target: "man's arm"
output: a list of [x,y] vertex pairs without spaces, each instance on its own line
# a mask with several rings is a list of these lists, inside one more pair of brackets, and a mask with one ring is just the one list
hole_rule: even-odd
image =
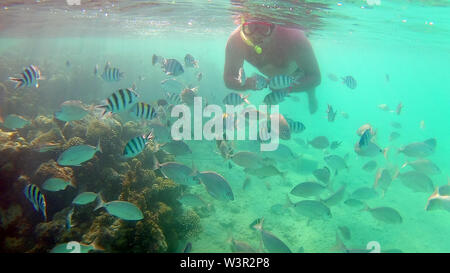
[[321,77],[319,67],[314,53],[310,43],[304,35],[298,44],[295,48],[296,54],[295,53],[297,66],[304,71],[304,77],[300,81],[300,83],[293,86],[292,91],[295,92],[300,92],[312,89],[317,86],[321,83]]
[[227,43],[225,55],[225,61],[224,74],[223,76],[226,87],[230,89],[241,91],[249,90],[250,89],[254,89],[255,85],[255,81],[253,78],[249,78],[248,77],[243,87],[238,79],[239,74],[239,70],[243,65],[244,59],[243,50],[238,39],[240,36],[235,34],[239,32],[234,31],[230,37]]

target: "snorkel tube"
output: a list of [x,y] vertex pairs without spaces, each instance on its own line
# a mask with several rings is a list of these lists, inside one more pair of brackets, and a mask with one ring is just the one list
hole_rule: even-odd
[[254,44],[243,32],[243,24],[245,23],[245,19],[243,17],[241,20],[241,24],[240,35],[242,39],[246,44],[254,49],[257,54],[261,54],[262,52],[262,48],[257,45]]

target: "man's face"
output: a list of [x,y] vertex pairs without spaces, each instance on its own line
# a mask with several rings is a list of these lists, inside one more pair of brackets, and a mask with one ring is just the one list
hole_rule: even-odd
[[270,37],[274,28],[274,24],[263,22],[258,21],[254,22],[247,22],[242,25],[243,31],[246,36],[251,39],[254,44],[257,45],[261,45],[265,43]]

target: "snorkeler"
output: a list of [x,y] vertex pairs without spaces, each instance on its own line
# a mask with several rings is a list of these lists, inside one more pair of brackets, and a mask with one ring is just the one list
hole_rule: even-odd
[[241,24],[229,37],[226,48],[226,54],[224,72],[224,79],[226,87],[235,90],[259,90],[256,76],[248,77],[242,86],[238,78],[239,70],[243,65],[244,59],[258,69],[261,73],[270,78],[279,75],[288,75],[301,79],[293,85],[289,92],[301,92],[305,91],[308,95],[309,108],[311,115],[317,111],[317,100],[315,94],[315,87],[319,85],[321,81],[321,76],[317,61],[310,43],[302,31],[298,29],[285,27],[262,21],[252,19],[247,21],[242,18]]

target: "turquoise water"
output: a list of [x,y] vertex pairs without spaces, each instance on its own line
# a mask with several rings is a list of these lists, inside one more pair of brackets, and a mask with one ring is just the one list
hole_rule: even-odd
[[[376,171],[368,173],[360,168],[372,158],[358,156],[353,148],[359,137],[354,133],[361,125],[369,123],[378,130],[376,143],[383,148],[389,148],[389,162],[399,167],[409,158],[395,151],[402,146],[430,138],[437,138],[436,151],[429,157],[441,170],[440,174],[430,176],[435,187],[447,184],[450,167],[449,161],[450,147],[448,120],[450,100],[449,64],[450,60],[450,3],[446,1],[408,1],[382,1],[380,6],[370,6],[363,1],[323,1],[327,9],[312,11],[320,18],[282,17],[287,8],[298,8],[302,2],[282,2],[271,1],[270,5],[281,5],[280,11],[264,10],[265,15],[273,19],[310,27],[307,32],[320,67],[322,82],[316,89],[319,106],[317,113],[309,115],[306,94],[298,94],[299,102],[288,99],[280,105],[280,113],[305,124],[306,130],[287,141],[282,140],[297,156],[311,158],[321,167],[326,166],[323,157],[327,152],[343,156],[348,155],[347,164],[349,168],[332,177],[335,190],[346,183],[346,198],[356,189],[363,186],[373,187]],[[199,94],[207,98],[210,104],[222,104],[223,97],[229,93],[223,82],[224,52],[229,33],[235,29],[232,16],[249,7],[244,3],[252,3],[257,6],[267,1],[244,2],[242,7],[219,1],[203,1],[163,3],[155,9],[130,5],[146,1],[133,1],[110,4],[105,2],[68,7],[42,1],[26,6],[1,4],[0,53],[1,60],[0,81],[12,90],[13,86],[7,79],[29,64],[38,64],[45,78],[38,89],[22,90],[20,94],[26,100],[27,92],[33,92],[34,101],[40,103],[39,115],[51,115],[63,101],[76,99],[88,104],[97,104],[119,88],[129,87],[135,82],[141,101],[155,101],[165,96],[159,83],[167,78],[159,67],[150,65],[153,53],[182,61],[187,52],[199,60],[200,69],[188,69],[178,78],[185,83],[199,87]],[[274,214],[270,208],[276,204],[286,205],[286,193],[293,202],[306,199],[289,195],[290,190],[301,181],[316,180],[311,173],[300,172],[299,161],[279,162],[276,166],[286,173],[285,180],[279,176],[262,179],[252,176],[250,186],[242,188],[246,175],[242,168],[234,164],[231,170],[218,153],[214,141],[187,141],[193,155],[177,157],[176,161],[191,165],[192,160],[198,169],[214,171],[224,176],[233,190],[235,200],[228,202],[216,200],[206,192],[202,185],[190,187],[187,191],[197,194],[216,209],[201,221],[203,232],[191,239],[193,252],[231,252],[229,238],[247,242],[256,249],[260,246],[260,233],[248,227],[258,217],[264,217],[264,228],[277,236],[295,253],[302,246],[305,252],[333,252],[338,225],[351,229],[351,239],[344,242],[348,249],[364,249],[369,242],[378,241],[382,250],[396,249],[405,252],[450,252],[450,239],[444,236],[450,224],[450,215],[446,210],[424,211],[430,193],[412,192],[397,179],[393,181],[384,197],[380,196],[366,202],[371,207],[387,206],[396,209],[403,218],[402,224],[390,224],[376,220],[367,212],[347,206],[343,203],[331,207],[332,219],[310,221],[288,207],[283,215]],[[106,83],[92,75],[96,63],[102,67],[107,60],[126,73],[120,83]],[[325,151],[299,145],[294,139],[310,140],[319,135],[343,142],[339,149]],[[329,78],[329,73],[341,77],[351,74],[359,85],[353,90]],[[31,119],[38,113],[20,107],[16,109],[2,109],[3,115],[19,114]],[[328,103],[339,112],[348,112],[348,120],[339,114],[334,122],[328,122],[326,112]],[[258,92],[246,91],[252,104],[260,104],[268,90]],[[388,104],[393,111],[400,101],[404,107],[400,115],[380,110],[377,105]],[[237,143],[235,151],[252,149],[249,143]],[[387,162],[381,154],[374,158],[380,167],[386,166]],[[258,71],[246,62],[244,68],[248,76]],[[388,141],[392,130],[400,133],[399,139]],[[402,129],[396,129],[390,125],[393,121],[401,123]],[[195,77],[197,72],[202,72],[203,78],[199,83]],[[15,202],[13,197],[11,203],[2,204],[3,211]],[[400,172],[412,169],[406,166]],[[29,22],[23,17],[29,14]]]

